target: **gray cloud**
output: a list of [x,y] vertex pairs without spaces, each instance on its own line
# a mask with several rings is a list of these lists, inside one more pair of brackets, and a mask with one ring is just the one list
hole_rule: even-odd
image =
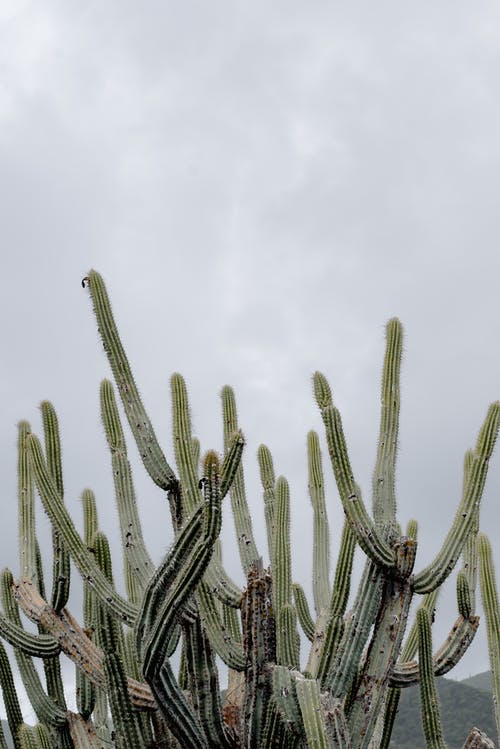
[[[317,3],[151,3],[144,7],[128,2],[80,7],[49,1],[5,4],[0,12],[0,204],[2,208],[2,363],[0,382],[4,407],[1,460],[4,484],[3,561],[16,569],[15,423],[28,417],[39,431],[37,403],[49,397],[59,411],[64,438],[67,502],[75,518],[79,517],[78,495],[86,484],[94,487],[102,505],[102,523],[117,542],[108,461],[98,415],[98,382],[109,373],[94,328],[89,300],[78,284],[92,265],[106,277],[118,322],[145,400],[171,456],[168,375],[181,370],[190,388],[195,428],[206,447],[220,444],[218,392],[227,381],[235,387],[247,440],[247,487],[262,545],[264,541],[255,451],[262,440],[273,448],[277,469],[291,479],[296,576],[306,584],[310,575],[311,518],[306,493],[305,439],[308,428],[322,429],[311,393],[310,374],[319,367],[329,378],[344,419],[356,472],[368,502],[376,439],[384,322],[398,314],[406,328],[399,483],[401,519],[417,516],[421,524],[420,565],[429,560],[439,547],[459,497],[463,453],[474,441],[489,402],[500,396],[498,289],[499,104],[498,100],[500,12],[494,3],[421,3],[409,9],[392,2],[354,6]],[[170,541],[169,531],[158,533],[158,516],[165,504],[134,465],[147,534],[157,559]],[[484,502],[484,526],[492,535],[499,522],[500,460],[493,459]],[[484,633],[457,675],[487,667]],[[453,615],[453,590],[444,596],[437,637],[443,636]],[[329,476],[332,525],[337,533],[342,514]]]

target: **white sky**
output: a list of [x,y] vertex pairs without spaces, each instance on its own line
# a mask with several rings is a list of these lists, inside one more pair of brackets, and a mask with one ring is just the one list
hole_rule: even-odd
[[[472,445],[489,403],[500,397],[499,298],[500,7],[494,2],[345,3],[131,2],[84,3],[3,1],[0,7],[0,212],[2,217],[1,390],[3,409],[0,458],[3,482],[2,560],[17,573],[16,422],[26,417],[39,432],[38,402],[50,398],[58,410],[63,436],[67,504],[79,523],[81,489],[91,485],[100,501],[102,524],[116,544],[117,536],[108,459],[98,413],[98,384],[109,372],[95,329],[88,297],[79,282],[91,266],[106,278],[119,327],[147,407],[171,459],[169,375],[180,370],[189,385],[195,430],[205,447],[220,447],[219,389],[228,381],[235,389],[247,444],[245,462],[248,497],[263,554],[265,537],[255,452],[262,441],[272,448],[276,470],[291,482],[295,578],[309,587],[312,551],[311,516],[307,492],[305,441],[308,429],[322,427],[311,393],[311,373],[318,368],[327,375],[342,413],[355,472],[368,503],[376,440],[384,323],[390,316],[399,315],[406,329],[398,490],[401,521],[416,517],[420,523],[419,569],[437,552],[459,499],[463,452]],[[158,561],[171,539],[164,498],[148,484],[135,460],[139,497],[149,543]],[[500,454],[496,451],[484,498],[482,519],[500,566]],[[484,625],[454,677],[460,678],[488,668]],[[435,637],[440,642],[455,617],[452,587],[441,603]],[[337,539],[342,516],[327,463],[331,533]],[[223,539],[230,544],[232,522],[228,514]],[[47,539],[48,521],[40,514],[41,531]]]

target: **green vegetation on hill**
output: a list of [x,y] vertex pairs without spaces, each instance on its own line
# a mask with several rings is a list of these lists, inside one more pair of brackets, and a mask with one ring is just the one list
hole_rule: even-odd
[[[461,749],[471,728],[476,725],[493,739],[496,735],[496,731],[491,696],[485,692],[462,683],[443,678],[437,678],[437,684],[441,708],[441,713],[444,735],[449,749]],[[392,739],[390,745],[391,749],[425,749],[425,742],[421,726],[419,694],[417,686],[402,690],[402,697]]]
[[491,671],[486,671],[481,673],[463,680],[459,683],[477,689],[484,692],[492,693],[492,688]]

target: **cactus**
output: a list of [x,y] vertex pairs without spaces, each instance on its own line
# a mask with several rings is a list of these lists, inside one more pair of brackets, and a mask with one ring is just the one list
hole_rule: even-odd
[[[266,567],[258,548],[246,495],[242,458],[244,439],[239,428],[235,398],[231,387],[222,388],[222,456],[210,449],[200,463],[200,444],[193,435],[186,384],[179,373],[171,377],[175,470],[167,460],[143,404],[115,324],[104,282],[95,270],[83,280],[89,290],[98,327],[120,398],[143,464],[152,481],[167,496],[174,541],[156,568],[143,538],[124,432],[112,382],[101,382],[101,415],[110,455],[122,544],[125,596],[118,593],[113,582],[109,545],[99,529],[95,497],[88,488],[83,492],[84,534],[79,533],[64,503],[59,425],[53,406],[45,400],[41,406],[44,434],[43,446],[26,421],[19,424],[19,491],[20,577],[15,582],[9,570],[3,572],[0,635],[13,646],[20,671],[40,724],[34,727],[24,725],[6,652],[0,648],[0,682],[16,747],[96,748],[103,745],[200,749],[273,746],[360,749],[388,746],[401,689],[420,681],[424,725],[429,746],[443,747],[433,678],[452,669],[474,638],[480,619],[474,614],[480,502],[500,422],[500,403],[491,404],[474,449],[466,454],[462,499],[442,547],[429,567],[415,573],[418,524],[411,520],[404,535],[397,521],[395,470],[399,431],[400,377],[403,331],[398,319],[389,320],[383,371],[381,421],[372,487],[372,517],[367,510],[350,463],[341,418],[324,374],[313,375],[314,395],[324,424],[327,447],[345,517],[335,571],[330,581],[329,529],[319,434],[308,433],[309,492],[314,518],[312,608],[302,587],[293,581],[290,541],[291,490],[285,476],[276,477],[270,449],[262,444],[258,451],[270,565]],[[432,654],[430,617],[441,585],[463,555],[463,566],[457,577],[457,619],[443,645]],[[224,568],[219,538],[225,496],[230,501],[246,587],[241,591]],[[481,577],[493,663],[497,657],[498,608],[491,560],[484,537],[479,537]],[[53,529],[53,590],[47,598],[35,526],[35,485]],[[76,664],[78,713],[66,710],[59,669],[61,651]],[[84,583],[84,608],[81,626],[68,608],[70,556]],[[352,608],[347,611],[355,546],[364,551],[366,562]],[[225,698],[220,689],[217,656],[228,666],[228,688]],[[416,594],[424,598],[405,640],[409,610]],[[467,746],[489,746],[487,739],[477,730],[469,735]],[[38,635],[24,630],[18,609],[38,626]],[[300,654],[299,625],[310,644],[307,656]],[[42,657],[45,673],[44,685],[32,660]],[[177,677],[173,656],[181,657]]]

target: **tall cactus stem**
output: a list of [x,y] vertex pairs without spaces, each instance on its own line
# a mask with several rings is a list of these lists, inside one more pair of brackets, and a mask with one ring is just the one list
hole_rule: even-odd
[[322,609],[327,608],[330,600],[329,570],[330,562],[329,530],[325,499],[323,470],[318,436],[316,432],[310,431],[307,438],[308,459],[309,492],[313,510],[313,592],[316,614],[318,615]]
[[421,676],[420,683],[420,697],[423,728],[427,749],[447,749],[443,736],[440,714],[439,702],[435,682],[432,654],[432,647],[431,624],[428,611],[424,608],[420,608],[417,612],[417,618],[419,642],[418,648],[419,654],[419,663]]
[[485,534],[481,533],[478,540],[480,567],[480,577],[481,595],[486,618],[487,635],[492,677],[492,687],[494,711],[497,728],[497,738],[500,745],[500,609],[491,546],[488,538]]
[[[251,565],[260,558],[254,539],[251,517],[246,498],[243,467],[240,463],[230,489],[231,504],[235,526],[238,547],[241,563],[246,577]],[[225,385],[221,393],[224,440],[224,451],[228,450],[232,435],[238,431],[238,422],[236,404],[233,388]]]
[[482,495],[488,470],[489,461],[497,438],[500,421],[500,401],[490,405],[486,418],[480,430],[476,445],[468,480],[463,497],[455,516],[453,523],[439,552],[431,564],[415,576],[414,587],[415,592],[422,593],[428,593],[443,583],[453,569],[459,558],[468,536],[476,521],[477,508]]
[[386,350],[382,378],[381,407],[381,415],[376,464],[372,481],[373,503],[373,511],[376,527],[383,537],[390,539],[395,532],[396,512],[395,481],[395,471],[399,426],[400,392],[400,373],[402,353],[403,334],[402,325],[396,317],[387,322],[386,331]]
[[258,460],[260,472],[260,477],[263,490],[264,509],[267,535],[269,559],[273,560],[273,544],[275,529],[275,507],[276,503],[275,486],[275,476],[272,456],[268,447],[262,444],[258,449]]
[[135,439],[144,465],[153,482],[163,489],[169,491],[176,483],[176,478],[160,447],[150,420],[145,410],[115,324],[107,292],[102,278],[94,269],[88,273],[88,286],[99,331],[124,408],[130,427]]

